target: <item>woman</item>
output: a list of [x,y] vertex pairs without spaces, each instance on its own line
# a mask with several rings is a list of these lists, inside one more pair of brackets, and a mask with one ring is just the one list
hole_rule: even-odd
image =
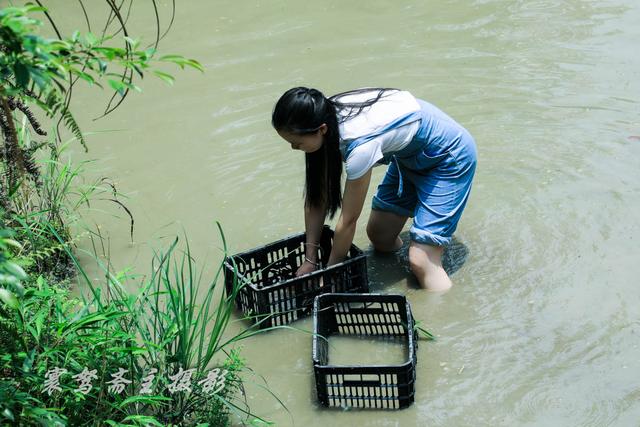
[[[388,170],[373,199],[372,210],[367,227],[367,233],[376,250],[386,252],[394,251],[403,246],[399,234],[409,217],[414,217],[410,231],[409,264],[421,286],[430,291],[445,291],[453,285],[442,265],[442,255],[445,245],[449,243],[468,199],[476,165],[476,151],[474,139],[463,127],[433,105],[415,98],[408,92],[395,89],[360,89],[326,97],[316,89],[298,87],[286,91],[275,105],[271,124],[292,149],[306,152],[305,224],[306,232],[306,259],[296,275],[308,274],[319,267],[317,249],[322,227],[327,216],[332,218],[341,206],[341,212],[336,225],[333,246],[327,265],[339,263],[345,258],[352,241],[370,182],[372,166],[388,163]],[[343,195],[341,189],[342,164],[344,160],[347,178]]]

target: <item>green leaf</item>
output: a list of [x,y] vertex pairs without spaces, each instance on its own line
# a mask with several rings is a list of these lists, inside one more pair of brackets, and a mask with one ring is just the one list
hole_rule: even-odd
[[82,79],[86,81],[91,85],[95,84],[95,79],[90,75],[84,72],[78,70],[73,72],[75,74]]
[[179,55],[164,55],[158,60],[162,61],[175,63],[183,69],[187,66],[194,68],[200,71],[204,71],[204,67],[197,61],[192,59],[187,59]]
[[44,324],[45,317],[46,313],[44,312],[40,312],[38,317],[36,317],[35,324],[35,328],[37,335],[36,339],[37,337],[38,341],[41,335]]
[[86,32],[85,38],[89,46],[94,46],[100,43],[98,39],[93,33],[89,32],[87,34]]
[[173,85],[175,78],[171,75],[170,74],[155,70],[153,73],[154,74],[161,79],[170,85]]
[[17,278],[11,274],[8,274],[0,273],[0,283],[7,285],[15,286],[18,282]]
[[271,422],[261,419],[257,418],[253,418],[250,422],[250,425],[256,427],[261,427],[275,425],[275,423]]
[[35,358],[36,350],[35,348],[30,351],[28,355],[25,354],[25,358],[23,362],[22,369],[23,373],[27,373],[31,372]]
[[145,59],[149,59],[153,57],[155,55],[156,51],[157,50],[153,48],[149,48],[144,51],[144,55]]
[[20,280],[24,280],[27,276],[23,269],[18,265],[12,262],[6,262],[4,266],[5,271],[11,274]]
[[11,411],[8,408],[4,410],[2,414],[5,418],[7,418],[12,421],[15,421],[15,419]]
[[17,249],[20,250],[22,249],[22,245],[18,242],[12,239],[4,239],[4,243]]
[[58,53],[54,51],[69,51],[73,49],[73,45],[63,40],[50,40],[49,42],[48,40],[49,48],[48,50],[53,51],[53,53]]
[[101,47],[97,47],[92,50],[105,56],[108,61],[113,61],[117,55],[117,51],[113,48]]
[[154,417],[142,415],[129,415],[122,421],[135,421],[140,423],[144,423],[144,425],[153,425],[161,427],[164,425],[157,421]]
[[170,54],[172,55],[164,55],[158,59],[161,61],[167,61],[172,62],[184,60],[184,57],[180,55]]
[[28,86],[30,79],[29,71],[25,65],[19,62],[14,64],[14,72],[16,79],[17,85],[26,89]]
[[414,326],[414,327],[418,332],[420,334],[427,340],[436,340],[436,337],[432,333],[425,329],[417,325]]
[[6,289],[2,288],[0,288],[0,300],[2,300],[9,308],[16,309],[19,307],[19,303],[17,299],[14,294]]
[[30,4],[26,6],[24,10],[28,13],[37,12],[46,12],[47,10],[47,8],[39,6],[33,5],[34,4]]
[[125,84],[121,81],[120,81],[109,79],[108,82],[110,86],[122,96],[124,96],[126,88]]
[[13,284],[13,291],[19,298],[23,298],[25,294],[25,290],[21,283],[18,282],[18,283]]
[[135,50],[139,44],[140,42],[127,36],[124,36],[125,41],[129,46],[130,48]]
[[164,55],[158,60],[162,61],[175,63],[183,69],[184,69],[185,58],[179,55]]
[[[102,322],[108,320],[108,317],[104,314],[92,313],[83,318],[76,322],[70,323],[65,323],[61,324],[60,333],[61,336],[67,333],[83,329],[89,329],[97,326]],[[123,315],[127,313],[122,313]]]
[[138,86],[132,83],[125,83],[125,86],[130,89],[140,93],[142,92],[142,89]]
[[100,73],[105,73],[107,69],[107,63],[104,61],[98,58],[97,60],[99,65],[99,69]]
[[135,395],[137,396],[132,396],[125,399],[125,400],[118,404],[118,408],[122,409],[129,404],[134,403],[141,403],[148,404],[159,403],[163,401],[172,401],[172,399],[167,397],[159,396],[153,396]]
[[186,61],[186,65],[187,65],[198,70],[202,72],[204,72],[204,68],[198,61],[191,59],[190,59]]

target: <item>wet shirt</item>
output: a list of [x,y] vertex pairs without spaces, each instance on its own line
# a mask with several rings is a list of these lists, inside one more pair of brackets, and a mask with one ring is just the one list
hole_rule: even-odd
[[[420,106],[415,97],[406,91],[396,91],[384,94],[382,98],[371,106],[366,108],[356,116],[343,121],[339,125],[341,150],[352,142],[360,138],[377,133],[398,118],[420,110]],[[376,165],[387,154],[396,152],[407,146],[411,142],[421,123],[417,120],[392,128],[353,149],[345,159],[347,179],[356,179],[361,177],[372,167]],[[374,91],[341,97],[339,102],[363,102],[376,96],[378,91]],[[348,111],[338,112],[338,116],[346,117]]]

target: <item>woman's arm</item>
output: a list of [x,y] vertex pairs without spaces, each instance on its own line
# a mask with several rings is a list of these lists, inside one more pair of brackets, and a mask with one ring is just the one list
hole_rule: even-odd
[[332,250],[329,258],[328,265],[336,264],[344,260],[347,255],[355,233],[357,221],[360,215],[367,193],[371,176],[371,168],[361,177],[354,180],[346,180],[341,213],[336,225]]
[[319,263],[318,255],[318,251],[322,229],[326,215],[326,207],[309,206],[305,206],[305,228],[306,236],[305,261],[299,268],[296,273],[296,276],[300,276],[315,271]]

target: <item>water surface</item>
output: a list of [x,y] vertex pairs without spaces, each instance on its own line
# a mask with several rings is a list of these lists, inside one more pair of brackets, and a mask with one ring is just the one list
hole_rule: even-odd
[[[215,265],[220,255],[214,220],[221,221],[233,253],[246,250],[302,230],[303,157],[276,136],[269,124],[271,107],[283,91],[295,85],[313,85],[328,94],[361,86],[401,87],[439,106],[470,130],[478,143],[479,163],[471,198],[455,237],[466,257],[452,276],[456,286],[444,296],[418,291],[406,267],[406,253],[388,257],[370,255],[372,291],[407,294],[416,318],[439,339],[419,344],[416,401],[409,409],[393,412],[326,411],[315,403],[309,334],[282,330],[244,342],[243,355],[287,406],[289,413],[258,387],[247,387],[252,410],[282,425],[455,426],[472,425],[567,426],[640,425],[640,295],[638,291],[640,227],[637,218],[640,199],[640,57],[636,54],[640,31],[640,3],[633,0],[580,1],[532,0],[313,2],[247,0],[240,2],[180,1],[174,28],[164,41],[163,51],[198,58],[208,72],[179,71],[173,88],[147,78],[143,83],[145,94],[133,96],[107,120],[90,122],[89,129],[122,129],[90,138],[90,157],[99,158],[100,174],[113,177],[136,219],[134,241],[130,242],[126,217],[113,206],[90,216],[108,235],[113,265],[147,271],[152,248],[165,244],[184,229],[198,258]],[[364,227],[370,210],[367,202],[354,240],[358,246],[370,250]],[[96,97],[80,95],[75,101],[82,106],[95,105]],[[77,6],[65,2],[71,23]],[[294,326],[310,330],[312,322],[303,319]],[[376,168],[372,182],[379,182],[385,169]]]

